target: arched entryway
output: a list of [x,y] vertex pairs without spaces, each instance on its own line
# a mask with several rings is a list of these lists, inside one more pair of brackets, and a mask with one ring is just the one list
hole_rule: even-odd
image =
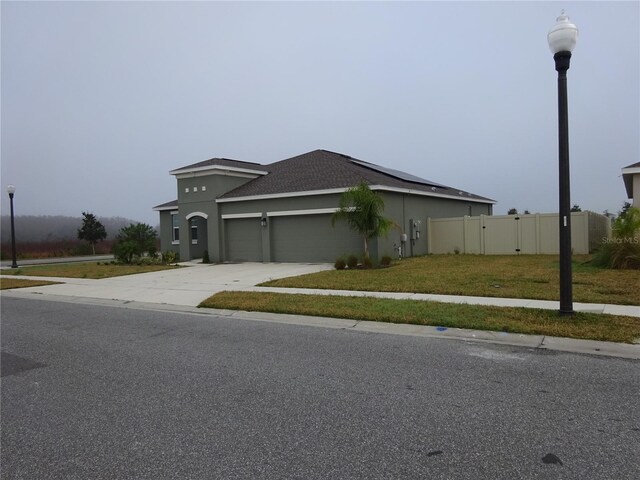
[[201,212],[195,212],[187,215],[188,226],[189,256],[190,260],[201,258],[203,257],[204,251],[208,249],[207,222],[208,215]]

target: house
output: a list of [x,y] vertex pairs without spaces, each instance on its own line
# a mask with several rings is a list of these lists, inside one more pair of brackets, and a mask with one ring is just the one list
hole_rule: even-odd
[[631,199],[631,203],[633,207],[640,208],[640,162],[638,162],[622,168],[622,175],[628,199]]
[[337,210],[341,193],[364,181],[382,196],[385,204],[384,215],[394,221],[397,227],[386,236],[368,242],[371,256],[378,259],[384,255],[393,255],[395,246],[402,245],[405,256],[427,254],[425,227],[427,217],[449,217],[467,215],[491,215],[494,200],[427,180],[390,168],[377,165],[326,150],[317,150],[266,165],[222,158],[215,158],[172,170],[170,174],[176,176],[178,196],[176,200],[153,207],[160,215],[161,251],[175,250],[182,260],[201,258],[206,249],[212,262],[332,262],[343,255],[363,253],[362,238],[342,222],[331,225],[331,215]]

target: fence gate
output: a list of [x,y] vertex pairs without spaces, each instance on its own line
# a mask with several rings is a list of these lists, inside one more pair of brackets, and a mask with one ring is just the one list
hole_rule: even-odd
[[489,217],[484,218],[482,228],[482,235],[484,239],[484,251],[481,253],[490,255],[501,254],[509,254],[520,253],[520,245],[519,238],[521,237],[519,229],[519,223],[520,217],[516,216],[508,216],[511,218]]
[[[456,252],[460,253],[498,255],[503,254],[558,254],[559,248],[558,214],[528,214],[526,215],[512,215],[445,218],[427,219],[428,253],[439,254]],[[611,221],[605,216],[591,212],[573,212],[571,216],[572,249],[575,254],[590,254],[603,241],[611,235]]]

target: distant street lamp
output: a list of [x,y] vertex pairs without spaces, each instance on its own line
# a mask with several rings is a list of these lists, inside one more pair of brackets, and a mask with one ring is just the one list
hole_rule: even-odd
[[575,47],[578,35],[578,28],[570,22],[563,9],[555,24],[548,34],[548,42],[551,51],[554,55],[555,67],[558,73],[558,107],[559,139],[559,203],[560,271],[560,315],[573,315],[572,283],[570,189],[569,149],[568,134],[567,71],[570,65],[571,52]]
[[10,200],[11,225],[12,254],[12,263],[11,268],[18,268],[16,255],[15,236],[14,217],[14,213],[13,200],[16,189],[14,185],[8,185],[7,190]]

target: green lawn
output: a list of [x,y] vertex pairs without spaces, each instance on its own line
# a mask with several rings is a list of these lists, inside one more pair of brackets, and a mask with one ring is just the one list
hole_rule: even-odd
[[169,269],[179,268],[181,267],[170,265],[130,265],[92,262],[85,263],[53,264],[49,265],[27,266],[9,270],[3,270],[8,275],[24,275],[49,277],[82,278],[97,279],[159,271]]
[[542,335],[628,343],[640,340],[640,318],[597,314],[578,313],[571,317],[559,317],[556,311],[533,309],[464,305],[410,300],[395,300],[372,298],[304,295],[252,292],[220,292],[202,302],[199,307],[292,314],[424,325]]
[[0,290],[9,289],[22,288],[51,285],[58,284],[57,282],[43,281],[38,280],[18,279],[12,278],[0,277]]
[[[436,294],[555,300],[559,300],[559,274],[558,257],[553,255],[491,256],[471,255],[432,255],[395,261],[391,267],[368,270],[334,270],[266,282],[262,286],[375,291],[427,293]],[[640,305],[640,270],[611,270],[594,267],[589,264],[590,256],[574,256],[573,273],[573,296],[575,302]]]

